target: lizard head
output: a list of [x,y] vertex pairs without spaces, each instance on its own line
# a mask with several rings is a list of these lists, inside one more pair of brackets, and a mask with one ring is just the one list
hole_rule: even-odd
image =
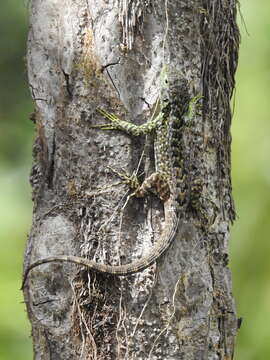
[[161,108],[164,110],[168,110],[173,107],[177,107],[182,112],[188,111],[187,110],[190,99],[187,79],[184,77],[182,73],[174,69],[169,68],[168,66],[164,65],[160,75],[161,84],[160,85],[160,98]]

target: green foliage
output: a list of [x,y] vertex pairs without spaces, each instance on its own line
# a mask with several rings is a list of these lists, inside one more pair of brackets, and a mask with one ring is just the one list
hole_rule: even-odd
[[238,217],[232,230],[231,247],[231,266],[233,274],[233,284],[238,314],[244,319],[238,336],[235,356],[237,360],[253,360],[270,358],[269,326],[270,320],[269,306],[270,300],[270,287],[269,283],[270,263],[268,259],[270,248],[269,236],[270,232],[269,214],[270,210],[270,170],[269,165],[270,143],[270,126],[268,109],[270,88],[270,62],[269,58],[270,50],[269,36],[270,28],[270,4],[268,0],[261,0],[260,4],[254,1],[242,0],[242,10],[249,36],[241,24],[242,41],[237,79],[235,114],[232,129],[233,140],[232,153],[232,169],[234,196]]
[[[268,100],[270,89],[270,44],[269,40],[270,26],[270,5],[269,0],[254,1],[250,0],[241,0],[241,7],[250,36],[245,31],[243,24],[241,26],[242,37],[235,103],[235,113],[232,129],[233,141],[232,154],[234,195],[238,217],[232,230],[231,247],[231,262],[234,290],[238,313],[244,320],[238,336],[235,359],[240,360],[270,359],[269,325],[270,321],[269,305],[270,301],[270,264],[268,257],[270,246],[268,239],[270,228],[269,214],[270,210],[270,169],[269,165],[270,143],[269,139],[270,131]],[[0,23],[0,65],[1,69],[0,96],[0,187],[1,191],[0,214],[0,320],[0,360],[23,360],[32,358],[32,348],[30,336],[30,326],[27,320],[20,287],[24,246],[31,223],[31,192],[28,180],[31,164],[31,148],[34,128],[28,118],[32,105],[28,89],[24,58],[27,33],[27,1],[10,0],[1,2]]]
[[23,360],[32,358],[32,346],[30,336],[30,326],[27,320],[23,298],[20,288],[24,246],[31,222],[31,192],[28,180],[31,164],[31,146],[33,134],[33,127],[28,118],[32,105],[28,89],[25,62],[25,47],[27,35],[27,8],[23,1],[11,0],[1,2],[0,21],[0,67],[1,71],[0,94],[0,190],[1,194],[0,211],[0,320],[0,360]]

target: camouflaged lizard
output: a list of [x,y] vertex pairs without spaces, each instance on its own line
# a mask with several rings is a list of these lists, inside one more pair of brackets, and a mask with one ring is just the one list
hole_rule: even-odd
[[181,153],[181,149],[182,129],[185,115],[189,113],[192,101],[189,96],[187,80],[181,75],[175,71],[164,68],[161,73],[160,95],[159,102],[159,111],[158,115],[152,118],[145,124],[138,126],[126,121],[121,120],[116,116],[99,109],[99,112],[109,119],[111,123],[104,125],[99,125],[98,127],[105,130],[121,130],[133,136],[144,135],[150,133],[154,133],[155,137],[154,147],[155,155],[155,165],[156,171],[146,179],[143,183],[132,195],[142,198],[151,188],[155,187],[160,199],[164,202],[165,222],[164,229],[159,239],[149,252],[140,259],[124,265],[110,265],[100,264],[88,259],[75,256],[66,256],[62,255],[50,257],[38,260],[29,266],[25,272],[23,280],[23,287],[31,269],[39,265],[50,262],[70,262],[78,264],[95,271],[103,273],[121,276],[132,274],[143,270],[155,262],[169,247],[176,233],[185,201],[185,191],[183,191],[183,181]]

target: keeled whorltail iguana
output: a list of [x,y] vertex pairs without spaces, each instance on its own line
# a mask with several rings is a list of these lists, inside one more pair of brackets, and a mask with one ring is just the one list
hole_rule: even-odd
[[144,135],[151,132],[154,133],[155,139],[154,145],[155,157],[155,165],[156,171],[146,179],[140,187],[132,194],[141,198],[151,188],[156,187],[157,192],[164,203],[165,221],[164,229],[158,240],[147,254],[141,258],[128,264],[120,265],[110,265],[100,264],[85,258],[74,256],[57,255],[38,260],[33,263],[26,269],[23,279],[23,288],[30,270],[40,265],[51,262],[69,262],[84,266],[89,269],[102,273],[123,276],[139,272],[153,264],[169,247],[176,233],[181,215],[183,211],[185,200],[185,191],[183,191],[183,176],[181,154],[182,129],[185,115],[189,112],[192,100],[190,99],[187,80],[179,73],[164,67],[161,73],[160,95],[159,102],[159,110],[158,114],[143,125],[138,126],[126,121],[121,120],[116,116],[99,109],[98,111],[106,117],[111,123],[97,126],[102,129],[107,130],[121,130],[133,136]]

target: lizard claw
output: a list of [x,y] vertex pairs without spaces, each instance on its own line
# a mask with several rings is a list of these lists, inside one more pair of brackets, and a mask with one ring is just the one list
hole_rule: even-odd
[[120,121],[120,120],[115,114],[111,113],[108,112],[100,108],[95,109],[103,116],[113,122],[116,121]]
[[140,186],[137,175],[134,173],[133,173],[130,175],[124,171],[124,172],[121,173],[115,169],[109,166],[106,166],[121,179],[123,183],[127,184],[130,188],[132,190],[136,190],[129,196],[136,196],[136,192],[137,190]]
[[121,121],[115,114],[111,113],[99,108],[97,108],[96,111],[106,118],[112,122],[107,124],[95,125],[91,127],[94,128],[99,128],[103,130],[118,130],[119,128],[119,122]]
[[98,125],[92,125],[91,128],[98,128],[104,130],[114,130],[118,129],[118,127],[112,124],[100,124]]

